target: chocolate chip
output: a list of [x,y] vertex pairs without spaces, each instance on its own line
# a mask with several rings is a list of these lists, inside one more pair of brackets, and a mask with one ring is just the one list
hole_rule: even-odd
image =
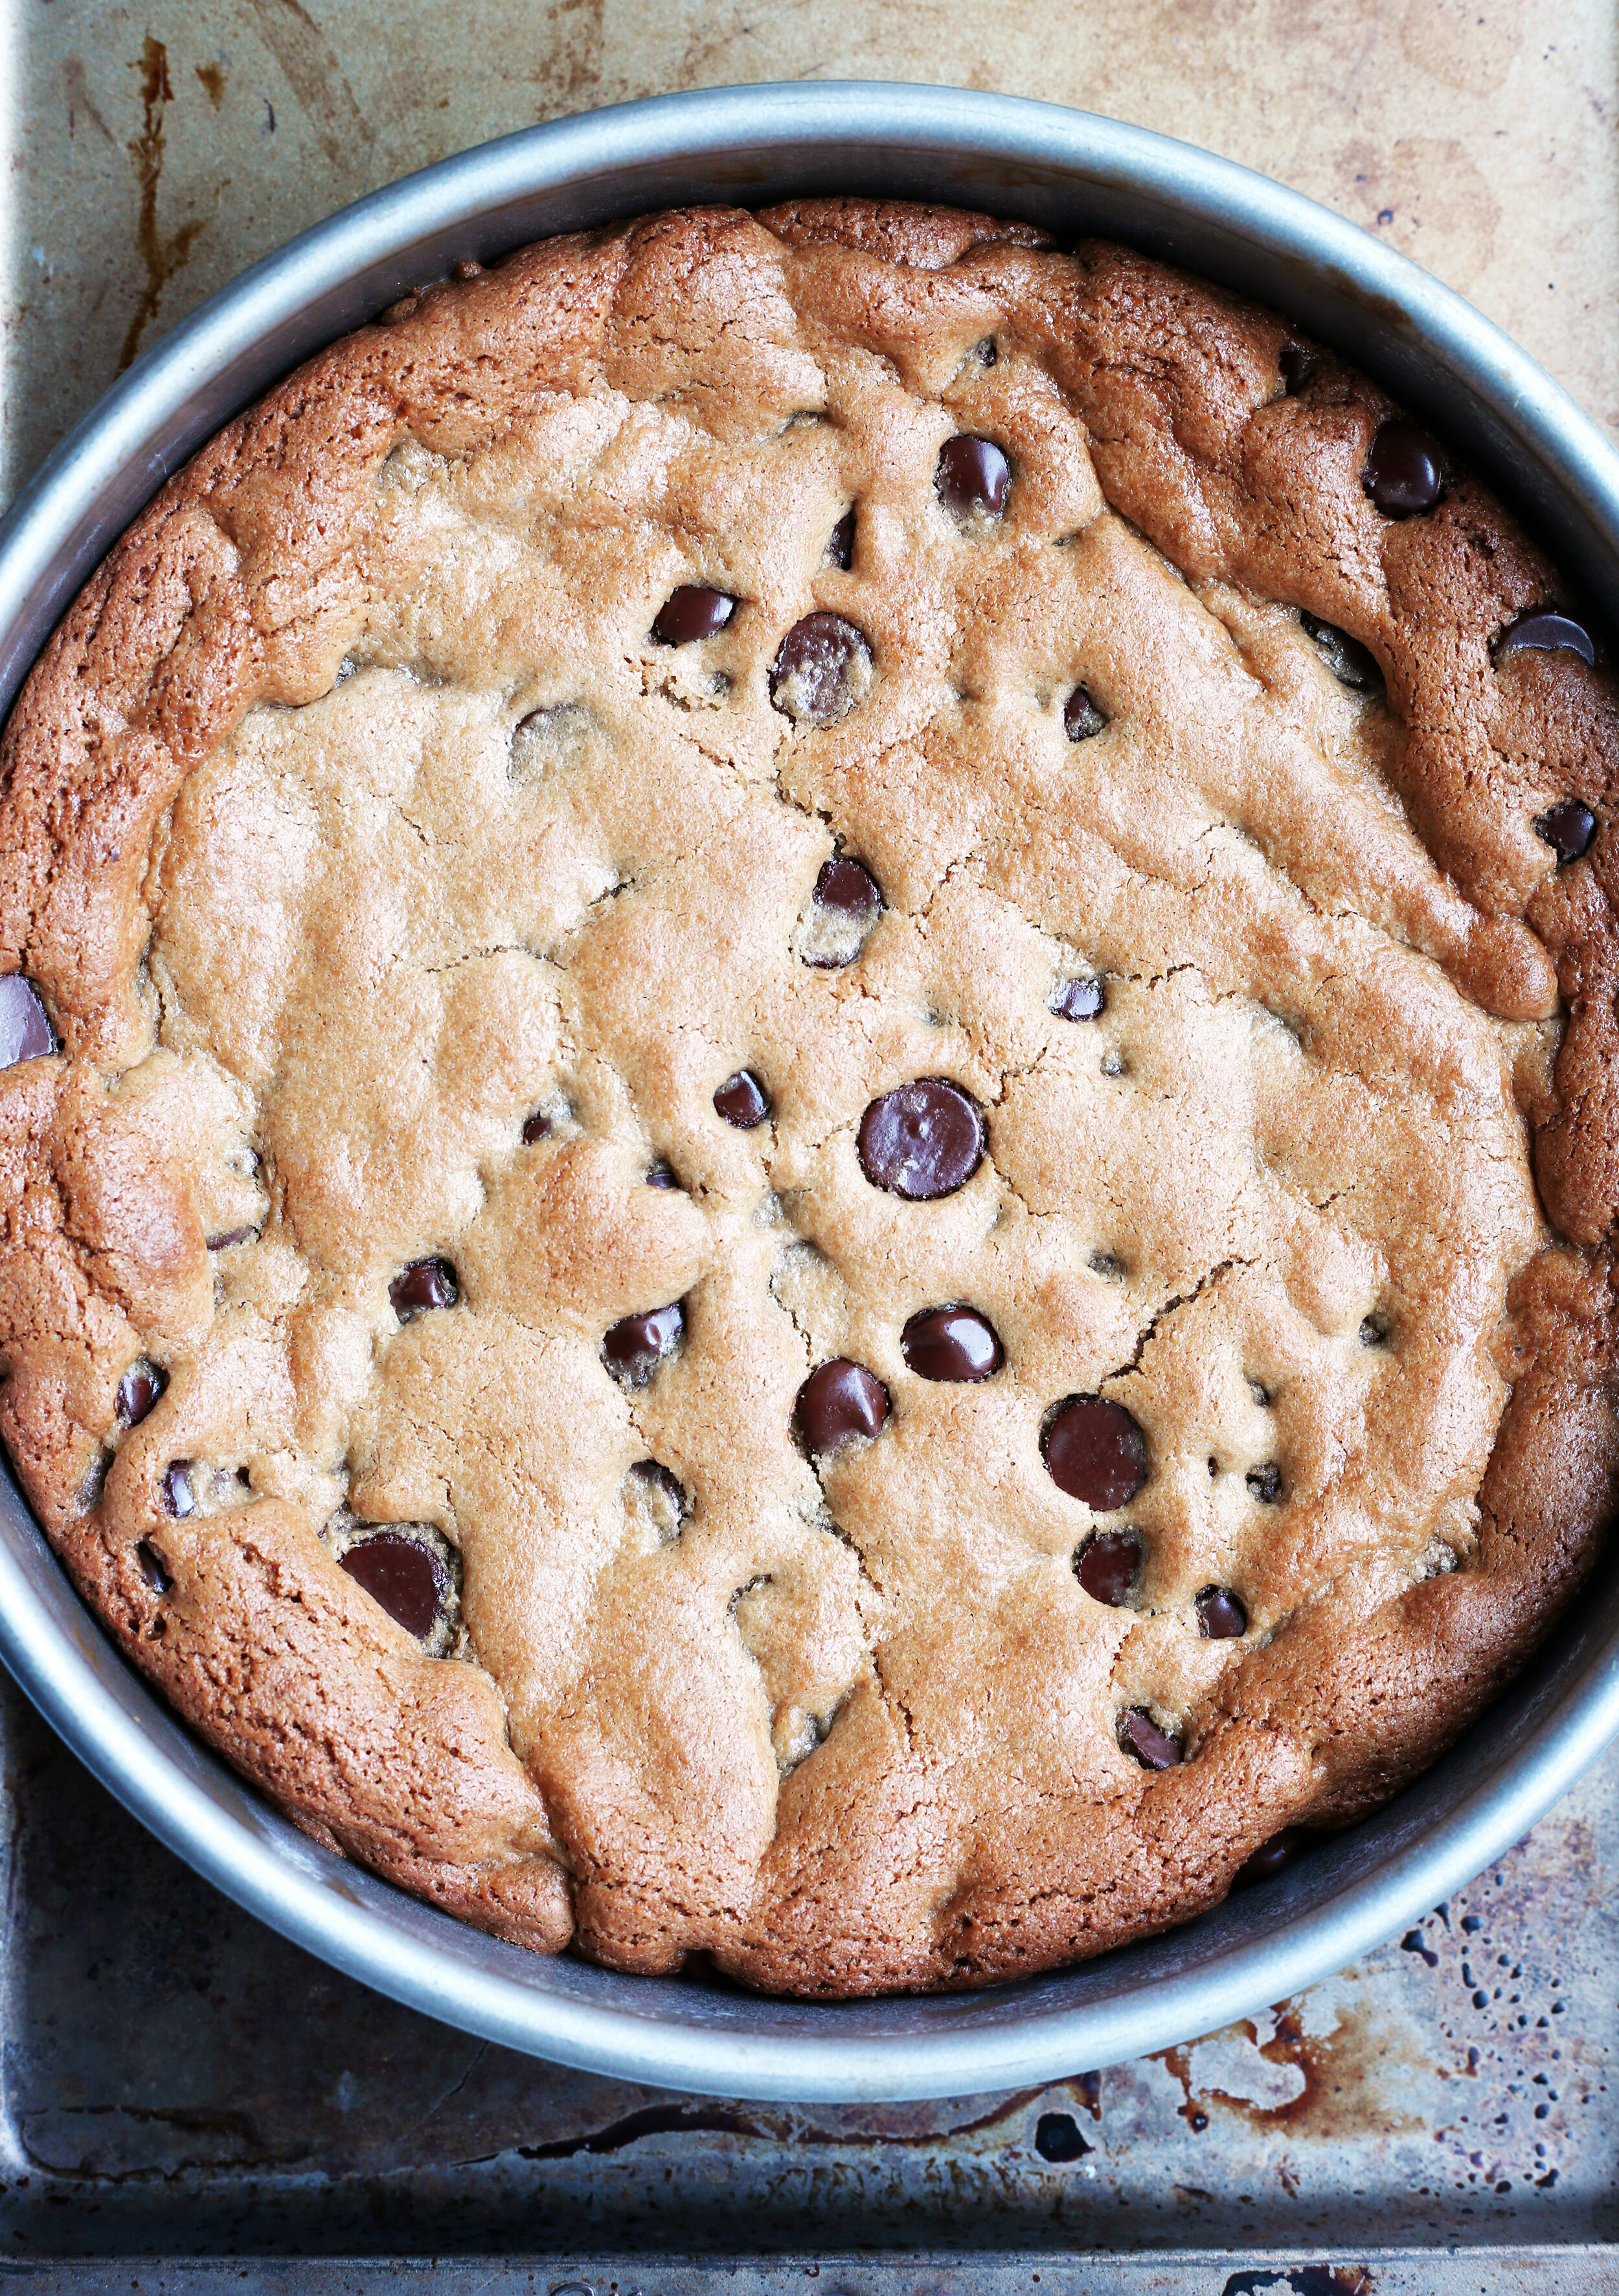
[[1099,1248],[1090,1253],[1087,1263],[1091,1272],[1108,1281],[1122,1280],[1127,1272],[1124,1261],[1117,1253]]
[[1233,1888],[1245,1888],[1268,1879],[1283,1869],[1311,1839],[1311,1829],[1300,1826],[1286,1826],[1256,1849],[1238,1869],[1233,1879]]
[[824,863],[814,887],[810,907],[800,931],[797,948],[803,962],[817,969],[834,969],[855,961],[865,936],[883,907],[882,896],[874,876],[859,862],[836,854]]
[[1194,1599],[1201,1637],[1213,1639],[1237,1638],[1245,1635],[1248,1622],[1245,1607],[1239,1597],[1230,1589],[1214,1584],[1200,1590]]
[[1093,2149],[1083,2138],[1072,2116],[1067,2113],[1048,2112],[1040,2115],[1037,2122],[1034,2142],[1037,2153],[1044,2160],[1055,2163],[1066,2163],[1081,2159]]
[[964,1306],[945,1306],[918,1312],[908,1320],[901,1333],[901,1350],[909,1370],[930,1382],[979,1382],[992,1375],[1004,1362],[1004,1350],[991,1325],[983,1316]]
[[156,1595],[167,1594],[173,1586],[173,1578],[157,1551],[149,1540],[144,1538],[138,1542],[135,1551],[137,1563],[147,1585]]
[[674,590],[653,622],[652,635],[656,643],[674,648],[713,636],[727,626],[736,611],[737,601],[727,594],[706,586],[683,585]]
[[1278,368],[1288,395],[1296,395],[1305,388],[1318,367],[1318,355],[1304,344],[1290,343],[1284,347],[1278,355]]
[[460,1297],[456,1272],[449,1260],[435,1256],[408,1265],[390,1284],[390,1300],[401,1324],[425,1311],[452,1308]]
[[548,1136],[551,1130],[551,1119],[542,1111],[537,1111],[525,1119],[522,1131],[522,1139],[524,1145],[536,1144]]
[[903,1085],[870,1103],[862,1119],[857,1144],[865,1177],[875,1185],[909,1200],[933,1200],[953,1193],[970,1179],[982,1160],[985,1143],[983,1118],[974,1102],[957,1085],[944,1078],[925,1078]]
[[429,1546],[399,1532],[383,1529],[350,1545],[340,1558],[340,1567],[363,1588],[395,1622],[418,1639],[429,1636],[449,1590],[448,1575],[441,1560]]
[[120,1423],[128,1428],[137,1425],[148,1416],[168,1387],[168,1373],[144,1357],[137,1358],[121,1376],[116,1393],[116,1414]]
[[1439,500],[1442,488],[1441,453],[1436,442],[1416,424],[1402,417],[1393,417],[1384,421],[1374,433],[1362,472],[1362,487],[1377,508],[1390,519],[1401,519],[1430,510]]
[[940,500],[948,510],[965,517],[976,511],[998,516],[1005,506],[1012,469],[1002,450],[988,439],[959,434],[947,440],[940,452],[934,482]]
[[638,1388],[648,1383],[661,1361],[674,1350],[685,1331],[685,1316],[681,1303],[676,1302],[656,1309],[622,1318],[608,1329],[602,1341],[602,1358],[608,1370],[625,1385]]
[[812,894],[817,906],[864,924],[873,920],[882,908],[882,898],[875,879],[859,862],[842,856],[833,856],[822,865]]
[[1102,980],[1095,976],[1076,976],[1058,982],[1048,1007],[1053,1015],[1071,1022],[1090,1021],[1100,1016],[1105,1006],[1105,988]]
[[825,554],[828,563],[846,571],[851,567],[856,521],[855,509],[851,506],[837,522],[831,533]]
[[1163,1771],[1181,1762],[1185,1750],[1179,1741],[1161,1729],[1146,1709],[1138,1707],[1127,1710],[1119,1717],[1117,1730],[1119,1744],[1146,1768],[1152,1771]]
[[1138,1582],[1143,1553],[1138,1535],[1131,1529],[1093,1534],[1081,1543],[1072,1564],[1081,1588],[1095,1600],[1109,1607],[1121,1607],[1128,1602]]
[[256,1240],[259,1231],[249,1226],[236,1228],[207,1239],[207,1250],[220,1250],[234,1248],[244,1243]]
[[1368,1348],[1379,1347],[1386,1341],[1390,1328],[1387,1319],[1379,1312],[1375,1311],[1363,1318],[1360,1325],[1358,1336],[1361,1346]]
[[845,718],[869,693],[873,681],[873,652],[867,637],[855,624],[832,611],[817,611],[801,619],[784,636],[770,671],[770,695],[774,707],[797,723],[824,727]]
[[826,1456],[850,1437],[875,1438],[889,1415],[890,1401],[885,1387],[867,1368],[848,1358],[834,1358],[818,1365],[800,1388],[794,1407],[795,1422],[810,1453],[815,1456]]
[[1279,1467],[1275,1463],[1266,1463],[1246,1473],[1245,1481],[1248,1491],[1259,1503],[1266,1505],[1277,1504],[1283,1495],[1283,1481]]
[[1385,683],[1380,667],[1368,648],[1342,629],[1310,613],[1301,613],[1301,626],[1314,643],[1325,665],[1340,683],[1356,693],[1370,693],[1383,691]]
[[1538,835],[1556,851],[1559,865],[1566,865],[1584,856],[1596,834],[1597,818],[1589,808],[1575,800],[1566,800],[1536,819],[1533,825]]
[[0,976],[0,1068],[6,1068],[29,1059],[54,1054],[59,1048],[37,989],[21,973]]
[[717,1112],[728,1124],[738,1129],[752,1130],[769,1116],[772,1104],[761,1081],[752,1070],[744,1070],[735,1072],[716,1089],[712,1101]]
[[1493,649],[1497,660],[1522,651],[1569,651],[1579,656],[1587,665],[1594,666],[1595,652],[1592,637],[1579,622],[1554,609],[1538,608],[1521,613],[1503,628]]
[[197,1501],[192,1480],[193,1462],[188,1459],[172,1461],[164,1472],[160,1488],[162,1502],[167,1513],[177,1518],[188,1516],[195,1511]]
[[658,1160],[648,1169],[645,1176],[645,1184],[651,1187],[662,1190],[678,1190],[679,1184],[672,1167],[665,1160]]
[[1148,1476],[1146,1438],[1133,1415],[1120,1404],[1093,1394],[1072,1397],[1059,1405],[1048,1422],[1041,1443],[1043,1459],[1058,1488],[1097,1512],[1108,1513],[1124,1505],[1139,1491]]
[[1067,739],[1076,743],[1094,737],[1104,731],[1109,721],[1085,686],[1081,685],[1075,687],[1068,697],[1064,708],[1064,725]]

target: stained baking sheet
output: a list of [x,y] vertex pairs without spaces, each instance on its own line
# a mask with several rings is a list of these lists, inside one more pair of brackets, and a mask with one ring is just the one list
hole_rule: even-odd
[[[1619,1755],[1461,1897],[1361,1964],[1257,2021],[1122,2069],[1081,2069],[1046,2090],[914,2108],[781,2108],[681,2099],[543,2067],[455,2035],[344,1981],[239,1915],[129,1824],[9,1689],[0,1698],[7,1824],[0,1979],[0,2270],[21,2286],[211,2290],[230,2252],[233,2287],[379,2291],[409,2268],[437,2289],[781,2296],[802,2284],[858,2296],[917,2291],[1383,2292],[1607,2287],[1619,2217],[1615,2190]],[[203,0],[139,9],[95,0],[7,0],[0,97],[1,502],[135,353],[246,263],[349,197],[468,143],[560,111],[670,87],[792,76],[933,76],[1084,103],[1204,142],[1309,190],[1416,255],[1502,322],[1619,432],[1615,17],[1606,1],[1415,0],[1407,7],[1297,0],[1107,0],[1061,9],[1041,0],[629,5],[629,0],[460,0],[449,44],[440,7],[395,0],[382,38],[371,0]]]

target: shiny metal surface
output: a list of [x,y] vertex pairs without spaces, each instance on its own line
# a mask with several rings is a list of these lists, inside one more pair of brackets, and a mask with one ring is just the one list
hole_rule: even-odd
[[[0,706],[9,699],[56,616],[117,533],[187,452],[299,358],[463,256],[489,258],[540,234],[695,197],[761,202],[791,191],[860,190],[956,200],[1042,222],[1064,235],[1109,232],[1270,301],[1342,348],[1427,417],[1513,500],[1611,623],[1619,618],[1619,458],[1567,398],[1499,332],[1430,278],[1319,207],[1241,169],[1146,132],[1045,106],[950,90],[823,85],[717,92],[628,106],[508,137],[370,197],[244,275],[143,360],[46,464],[0,531]],[[511,2047],[639,2081],[737,2096],[807,2100],[924,2098],[1034,2084],[1169,2046],[1254,2012],[1337,1969],[1450,1895],[1528,1829],[1619,1731],[1619,1586],[1609,1570],[1541,1663],[1452,1755],[1382,1816],[1195,1925],[1077,1971],[973,1997],[810,2007],[669,1980],[622,1980],[571,1960],[541,1962],[474,1934],[308,1844],[191,1740],[100,1635],[10,1487],[0,1492],[0,1658],[111,1791],[200,1872],[284,1935],[404,2003]]]

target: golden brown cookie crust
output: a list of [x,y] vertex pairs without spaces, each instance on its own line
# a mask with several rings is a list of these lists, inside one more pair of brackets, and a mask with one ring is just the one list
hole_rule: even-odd
[[[34,671],[0,742],[0,965],[37,983],[63,1051],[0,1075],[0,1434],[86,1599],[191,1722],[312,1833],[499,1935],[650,1971],[702,1949],[749,1983],[817,1995],[980,1983],[1065,1962],[1196,1914],[1282,1825],[1343,1821],[1384,1800],[1458,1733],[1546,1632],[1587,1568],[1612,1502],[1616,946],[1606,808],[1619,747],[1612,681],[1567,652],[1496,652],[1506,623],[1558,595],[1556,572],[1464,472],[1426,515],[1384,518],[1360,480],[1386,399],[1325,352],[1286,390],[1284,323],[1127,252],[946,210],[838,200],[670,215],[541,246],[407,301],[300,371],[168,484],[88,585]],[[988,1154],[955,1194],[912,1204],[868,1184],[856,1140],[867,1103],[916,1076],[950,1078],[986,1112]],[[455,1550],[466,1656],[431,1658],[337,1563],[357,1517]],[[1100,1516],[1056,1487],[1040,1448],[1049,1407],[1076,1392],[1122,1402],[1146,1431],[1151,1472],[1128,1507]],[[836,724],[794,723],[770,698],[782,634],[812,611],[857,624],[873,668]],[[805,1372],[834,1355],[870,1365],[892,1401],[881,1434],[812,1463],[790,1431]],[[900,1340],[912,1313],[966,1299],[991,1320],[1007,1360],[981,1386],[917,1379]],[[835,850],[871,870],[885,906],[847,965],[804,962],[812,886]],[[999,517],[950,517],[933,474],[952,433],[994,439],[1014,471]],[[601,1361],[607,1325],[678,1299],[685,1336],[647,1386],[626,1390]],[[1097,1527],[1136,1529],[1146,1560],[1130,1604],[1094,1602],[1072,1561]],[[650,624],[681,582],[742,602],[714,637],[662,648]],[[1299,623],[1302,610],[1371,650],[1387,700],[1341,686]],[[432,1254],[454,1266],[456,1306],[401,1321],[390,1279]],[[1569,797],[1598,811],[1595,843],[1563,868],[1533,824]],[[1149,1773],[1116,1735],[1133,1707],[1184,1739],[1186,1760]],[[711,1096],[740,1068],[766,1078],[769,1119],[727,1128]],[[168,1377],[150,1415],[120,1424],[119,1380],[143,1358]],[[1250,1631],[1200,1636],[1195,1595],[1238,1586]],[[1107,985],[1094,1022],[1054,1015],[1054,991],[1081,974]],[[1062,709],[1082,681],[1110,723],[1072,742]],[[647,1458],[681,1487],[676,1517],[645,1505]],[[165,1504],[173,1463],[189,1462],[189,1513]],[[826,548],[852,504],[853,564]]]

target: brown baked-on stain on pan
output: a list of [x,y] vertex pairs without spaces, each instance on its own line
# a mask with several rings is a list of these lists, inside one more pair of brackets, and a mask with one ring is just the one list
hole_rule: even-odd
[[83,1595],[186,1718],[313,1835],[503,1937],[650,1972],[698,1951],[749,1984],[814,1995],[979,1984],[1087,1956],[1212,1906],[1263,1845],[1372,1808],[1476,1716],[1569,1602],[1612,1505],[1618,939],[1607,823],[1619,739],[1612,677],[1555,571],[1470,476],[1368,383],[1275,318],[1130,254],[943,210],[836,201],[677,214],[543,246],[416,298],[315,360],[201,451],[111,554],[37,665],[3,736],[0,1433]]

